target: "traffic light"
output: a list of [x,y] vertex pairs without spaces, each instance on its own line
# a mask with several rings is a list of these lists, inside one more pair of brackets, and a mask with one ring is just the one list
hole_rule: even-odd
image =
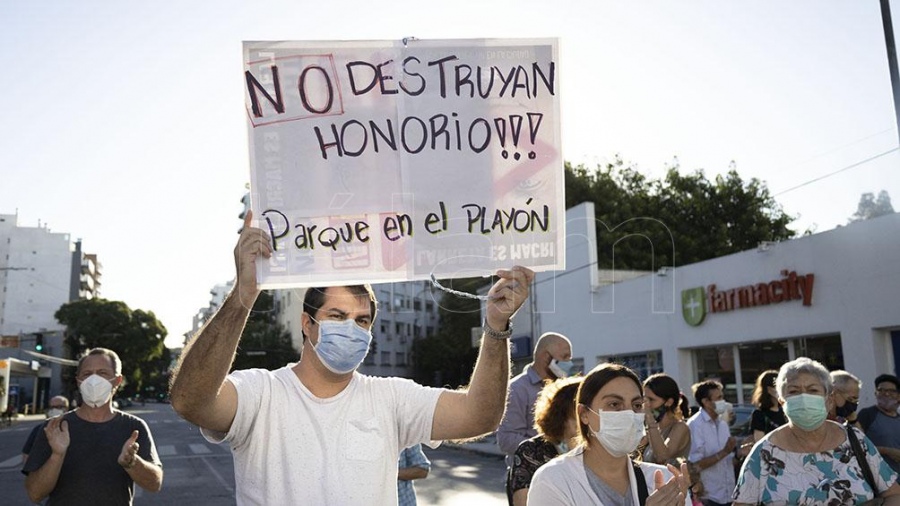
[[44,350],[44,346],[43,339],[44,338],[43,334],[39,333],[38,333],[36,334],[35,335],[35,350],[39,352],[40,352]]

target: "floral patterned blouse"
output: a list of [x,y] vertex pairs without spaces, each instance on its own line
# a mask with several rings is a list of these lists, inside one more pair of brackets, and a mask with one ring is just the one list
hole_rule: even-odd
[[546,440],[539,433],[539,435],[521,442],[515,453],[512,466],[508,471],[507,482],[507,494],[511,505],[512,503],[512,494],[517,490],[530,487],[531,480],[539,467],[560,454],[554,444]]
[[[771,432],[756,444],[742,466],[733,497],[736,503],[788,505],[818,505],[837,506],[858,504],[873,499],[875,495],[865,480],[850,443],[847,439],[834,450],[815,453],[801,453],[789,452],[773,444],[769,439]],[[898,476],[887,464],[879,454],[873,443],[854,427],[879,491],[883,492],[898,480]]]

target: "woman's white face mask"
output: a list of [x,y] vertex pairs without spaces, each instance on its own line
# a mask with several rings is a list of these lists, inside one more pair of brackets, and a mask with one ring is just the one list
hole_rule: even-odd
[[596,412],[585,406],[589,411],[598,415],[599,419],[599,429],[591,433],[612,456],[619,457],[627,455],[634,451],[645,433],[645,414],[635,412],[631,410],[613,411],[602,411]]

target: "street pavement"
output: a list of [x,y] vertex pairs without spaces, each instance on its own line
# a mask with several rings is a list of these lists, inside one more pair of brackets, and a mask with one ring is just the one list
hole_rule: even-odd
[[[179,505],[190,504],[206,506],[235,506],[233,461],[228,446],[211,444],[202,437],[196,427],[178,417],[168,404],[149,404],[145,406],[135,405],[126,411],[144,419],[152,431],[165,471],[163,489],[154,495],[136,487],[135,505]],[[425,452],[432,463],[432,470],[428,477],[415,482],[419,506],[502,506],[507,503],[504,490],[505,464],[493,438],[478,442],[463,444],[444,444],[436,449],[425,447]],[[43,421],[42,415],[20,417],[11,427],[0,426],[0,504],[11,506],[30,505],[24,489],[24,477],[21,473],[21,447],[32,428]]]

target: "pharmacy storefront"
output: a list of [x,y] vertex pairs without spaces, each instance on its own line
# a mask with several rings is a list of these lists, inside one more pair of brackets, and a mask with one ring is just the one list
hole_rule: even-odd
[[586,370],[608,360],[628,364],[643,376],[662,371],[674,377],[688,395],[692,384],[705,378],[719,379],[726,387],[726,397],[733,403],[748,403],[757,375],[768,369],[778,369],[784,362],[800,356],[812,357],[832,369],[846,369],[862,379],[861,406],[874,404],[874,378],[881,373],[897,374],[900,347],[900,213],[853,224],[829,231],[677,268],[664,268],[642,275],[595,270],[597,258],[592,204],[583,204],[567,211],[567,271],[537,274],[532,306],[515,317],[516,335],[554,331],[567,335],[573,343],[573,354]]

